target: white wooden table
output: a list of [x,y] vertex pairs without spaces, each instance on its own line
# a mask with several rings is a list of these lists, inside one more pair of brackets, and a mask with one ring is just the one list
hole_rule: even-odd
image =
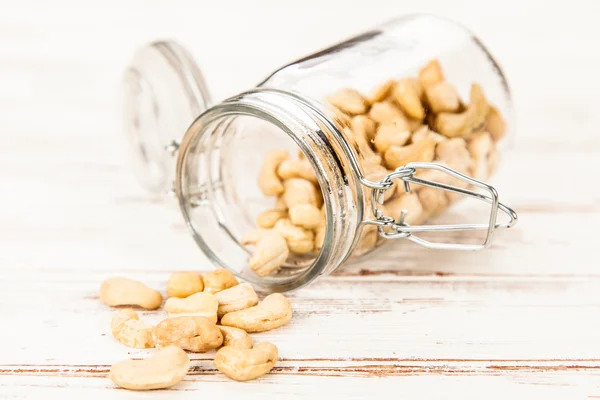
[[[148,398],[170,399],[216,395],[220,398],[274,397],[401,398],[600,398],[600,271],[598,245],[600,217],[598,108],[600,104],[600,54],[598,50],[600,2],[571,1],[558,7],[543,1],[424,1],[409,3],[379,0],[365,2],[308,0],[287,5],[272,1],[246,2],[142,1],[86,3],[75,1],[0,1],[0,399],[85,398],[111,399]],[[117,390],[105,375],[114,361],[149,353],[125,348],[110,338],[109,323],[112,311],[100,304],[96,292],[103,278],[117,273],[163,288],[170,271],[212,269],[186,232],[179,214],[148,198],[129,174],[120,137],[120,116],[116,98],[121,73],[135,48],[148,40],[172,36],[192,48],[217,99],[251,86],[279,65],[362,30],[392,15],[420,11],[435,12],[462,22],[478,33],[503,64],[513,89],[518,113],[518,140],[494,182],[507,202],[521,214],[518,228],[498,234],[491,250],[475,253],[435,253],[404,243],[392,254],[382,252],[290,296],[296,311],[291,325],[257,337],[278,344],[281,360],[271,374],[250,383],[231,382],[212,367],[212,353],[193,355],[192,373],[173,390],[139,393]]]

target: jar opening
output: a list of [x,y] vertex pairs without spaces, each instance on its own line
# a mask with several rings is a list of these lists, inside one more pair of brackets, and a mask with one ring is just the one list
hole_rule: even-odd
[[[348,187],[349,183],[356,184],[347,174],[337,152],[326,145],[325,133],[314,118],[297,108],[282,110],[280,101],[274,109],[265,104],[259,105],[236,99],[214,107],[200,116],[189,129],[182,143],[178,162],[176,190],[184,217],[197,243],[212,262],[233,272],[242,278],[273,291],[291,290],[305,285],[321,274],[339,265],[346,256],[352,244],[361,217],[356,204],[356,189]],[[322,250],[314,247],[318,226],[306,226],[306,236],[298,237],[295,245],[288,240],[290,256],[278,271],[267,276],[260,276],[248,266],[253,249],[252,233],[258,231],[257,218],[263,211],[277,209],[277,192],[267,197],[258,181],[262,166],[273,151],[287,153],[286,160],[308,163],[314,175],[314,206],[323,212]],[[289,223],[291,217],[286,206],[276,225]],[[296,177],[280,181],[286,185],[295,178],[305,185],[311,178]],[[263,100],[269,95],[264,93],[254,93]],[[291,201],[287,195],[282,197],[287,204]]]

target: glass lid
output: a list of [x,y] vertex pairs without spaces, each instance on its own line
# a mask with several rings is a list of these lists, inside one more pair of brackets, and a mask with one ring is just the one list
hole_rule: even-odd
[[177,149],[181,138],[192,121],[210,105],[211,99],[202,74],[193,59],[183,47],[172,41],[157,41],[143,47],[138,50],[125,74],[124,85],[124,111],[125,131],[133,152],[132,165],[139,182],[153,194],[166,194],[172,187],[174,176]]

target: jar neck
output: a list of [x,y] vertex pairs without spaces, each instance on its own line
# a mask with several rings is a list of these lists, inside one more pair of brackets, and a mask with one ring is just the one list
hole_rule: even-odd
[[[251,274],[241,277],[272,291],[286,291],[304,286],[320,275],[330,273],[342,264],[350,255],[358,240],[358,233],[365,209],[365,200],[356,164],[348,144],[340,132],[333,116],[318,103],[289,92],[270,89],[257,89],[229,99],[212,107],[197,118],[187,131],[181,144],[177,165],[175,189],[183,215],[197,243],[212,261],[224,267],[228,267],[207,243],[205,237],[195,229],[190,217],[190,197],[188,181],[189,174],[197,174],[198,165],[194,164],[192,149],[202,148],[202,154],[207,157],[207,163],[219,164],[218,152],[214,151],[216,142],[222,144],[219,138],[224,136],[229,125],[220,123],[239,116],[249,116],[261,119],[275,126],[290,137],[302,151],[315,170],[322,193],[326,215],[326,233],[322,249],[312,264],[302,271],[291,277],[260,278]],[[211,185],[211,177],[207,175],[199,184]],[[214,214],[220,214],[215,208]],[[229,240],[235,240],[231,234]]]

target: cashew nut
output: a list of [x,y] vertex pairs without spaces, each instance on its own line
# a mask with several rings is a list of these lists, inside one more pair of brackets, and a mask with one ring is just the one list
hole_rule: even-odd
[[401,110],[395,105],[388,101],[384,101],[373,104],[369,112],[369,118],[374,121],[381,124],[393,122],[392,121],[397,118],[405,118],[405,117]]
[[264,195],[269,196],[275,196],[282,193],[284,189],[282,182],[276,172],[278,167],[281,162],[289,158],[289,152],[282,150],[270,150],[267,154],[263,162],[258,178],[258,184]]
[[217,311],[219,303],[215,295],[205,292],[198,292],[186,298],[181,298],[173,297],[168,299],[165,304],[165,311],[168,313],[169,317],[188,316],[199,316],[207,318],[216,324],[217,320]]
[[325,237],[326,231],[326,213],[324,205],[321,210],[321,222],[315,230],[314,252],[319,253],[322,249]]
[[356,250],[367,250],[373,248],[376,244],[379,238],[377,227],[374,225],[366,225],[361,232],[361,236],[357,244]]
[[407,115],[412,118],[422,121],[425,117],[425,111],[421,102],[419,90],[416,87],[415,82],[407,79],[402,79],[393,87],[392,92],[393,97]]
[[471,173],[474,178],[481,180],[487,179],[491,175],[489,159],[495,154],[495,146],[491,136],[488,132],[482,132],[474,135],[468,145],[468,149],[473,159],[473,163],[471,167]]
[[291,221],[294,225],[302,227],[308,229],[314,229],[321,223],[322,219],[322,215],[320,209],[311,204],[301,204],[294,206],[289,209],[289,217]]
[[316,187],[310,181],[299,178],[293,178],[284,181],[284,199],[288,207],[291,208],[296,205],[301,204],[312,204],[316,206],[320,206],[322,202],[321,194],[317,191]]
[[464,174],[468,174],[472,161],[465,140],[461,138],[453,138],[448,140],[438,143],[436,150],[436,158],[442,161],[450,167]]
[[217,353],[214,362],[215,367],[229,378],[239,381],[245,381],[255,379],[269,372],[275,365],[278,359],[278,351],[276,346],[267,342],[257,344],[253,349],[247,349],[228,346],[222,347]]
[[204,284],[201,275],[195,272],[175,272],[170,275],[167,284],[167,293],[168,297],[175,297],[184,298],[198,292],[202,292],[204,288]]
[[268,229],[273,227],[278,220],[287,217],[287,211],[284,209],[270,209],[272,210],[267,210],[259,214],[257,218],[257,224],[260,228],[264,228]]
[[223,336],[223,346],[227,346],[239,348],[250,349],[253,347],[253,341],[247,332],[241,329],[233,327],[228,326],[224,326],[218,325],[217,327],[219,328]]
[[385,215],[396,220],[401,216],[402,209],[403,210],[407,211],[404,222],[410,225],[421,223],[423,219],[423,208],[416,193],[403,193],[397,195],[382,206]]
[[402,146],[407,143],[411,136],[411,133],[409,129],[408,124],[404,118],[396,118],[395,120],[389,123],[381,124],[380,125],[377,131],[374,141],[375,148],[381,153],[385,153],[391,146]]
[[225,269],[221,268],[216,269],[207,273],[203,276],[204,286],[204,292],[212,293],[216,293],[234,286],[238,284],[236,277],[232,273]]
[[139,320],[137,313],[131,309],[125,309],[118,312],[113,318],[111,322],[111,331],[114,337],[119,341],[129,347],[138,348],[148,348],[155,347],[152,338],[152,327]]
[[427,65],[420,70],[419,75],[419,80],[423,88],[426,90],[430,87],[445,80],[441,67],[438,60],[431,60]]
[[349,115],[345,113],[337,107],[330,103],[330,108],[333,112],[333,115],[338,124],[342,126],[346,126],[348,125],[350,121],[350,117]]
[[190,361],[187,355],[181,348],[174,346],[168,346],[158,351],[148,358],[141,360],[126,360],[113,365],[110,371],[110,379],[117,385],[126,389],[133,390],[144,390],[161,389],[171,387],[182,381],[188,372],[190,365]]
[[368,141],[363,135],[359,134],[354,134],[351,129],[345,129],[346,137],[351,141],[358,152],[359,156],[364,163],[373,164],[381,164],[381,156],[373,151]]
[[137,281],[125,278],[117,277],[106,279],[101,285],[100,290],[100,300],[106,305],[111,306],[134,305],[147,309],[152,310],[159,308],[162,302],[162,295],[157,291],[152,289]]
[[283,195],[279,195],[276,199],[275,206],[274,204],[274,209],[281,210],[287,210],[287,205],[284,200]]
[[[469,175],[472,163],[471,156],[467,148],[467,145],[464,139],[460,138],[453,138],[438,144],[436,148],[436,158],[441,161],[449,167],[464,174]],[[459,188],[469,188],[469,183],[459,180],[447,175],[444,179],[446,183]],[[452,203],[462,198],[462,194],[456,193],[446,192],[449,202]]]
[[460,106],[460,101],[458,93],[455,87],[451,84],[447,82],[440,82],[429,87],[425,92],[428,104],[431,111],[435,113],[446,112],[457,112]]
[[248,332],[261,332],[266,331],[280,327],[286,324],[291,320],[292,314],[292,307],[290,303],[282,294],[275,293],[266,297],[262,302],[255,306],[246,309],[225,314],[221,320],[221,325],[237,327]]
[[288,160],[281,162],[277,170],[279,177],[284,180],[292,178],[302,178],[314,183],[317,183],[318,181],[316,174],[311,164],[307,159],[295,160]]
[[289,255],[289,251],[288,244],[282,236],[276,232],[269,232],[269,234],[262,235],[255,243],[255,248],[249,260],[249,266],[258,276],[267,276],[278,270],[285,261]]
[[368,101],[371,105],[384,100],[388,97],[390,91],[396,82],[393,80],[388,80],[383,84],[377,87],[373,90],[371,94],[368,98]]
[[431,131],[427,125],[423,125],[413,133],[412,138],[412,142],[418,142],[426,138],[429,138],[433,140],[437,143],[443,142],[448,140],[448,138],[435,132]]
[[448,199],[443,190],[438,189],[430,187],[422,187],[418,192],[418,197],[423,209],[424,214],[427,218],[438,215],[442,211],[448,206]]
[[344,112],[352,115],[365,113],[367,110],[367,102],[359,92],[353,89],[341,89],[333,96],[329,98],[329,102]]
[[274,230],[285,239],[290,251],[297,254],[305,254],[312,251],[314,247],[314,233],[311,231],[295,225],[288,219],[280,219],[275,225]]
[[399,146],[391,146],[385,153],[385,158],[386,164],[389,169],[395,169],[411,162],[429,162],[433,160],[435,151],[436,143],[432,138],[427,137],[417,142],[414,142],[410,145],[401,147]]
[[323,246],[326,233],[326,227],[324,226],[319,226],[315,231],[315,239],[314,248],[313,250],[316,254],[320,252]]
[[254,230],[246,233],[242,238],[241,243],[244,245],[254,245],[261,239],[267,235],[271,234],[275,231],[272,229],[256,229]]
[[483,126],[487,118],[489,110],[489,106],[481,88],[478,84],[473,84],[471,87],[470,102],[465,111],[461,113],[451,113],[443,112],[438,114],[435,119],[435,130],[448,137],[463,137],[468,135]]
[[369,142],[374,138],[376,130],[376,123],[365,115],[357,115],[351,119],[350,123],[350,127],[352,131],[355,135],[360,135],[365,138],[366,141]]
[[223,341],[223,337],[215,323],[207,318],[198,316],[180,316],[182,317],[167,318],[154,327],[152,335],[156,347],[164,347],[174,345],[193,352],[204,352],[220,347]]
[[231,288],[216,293],[215,296],[218,302],[218,317],[220,318],[227,313],[244,309],[254,306],[258,303],[258,297],[252,286],[248,283],[243,283]]
[[498,141],[504,137],[506,133],[506,124],[501,114],[496,107],[490,106],[489,111],[486,122],[486,130],[491,134],[493,141]]

